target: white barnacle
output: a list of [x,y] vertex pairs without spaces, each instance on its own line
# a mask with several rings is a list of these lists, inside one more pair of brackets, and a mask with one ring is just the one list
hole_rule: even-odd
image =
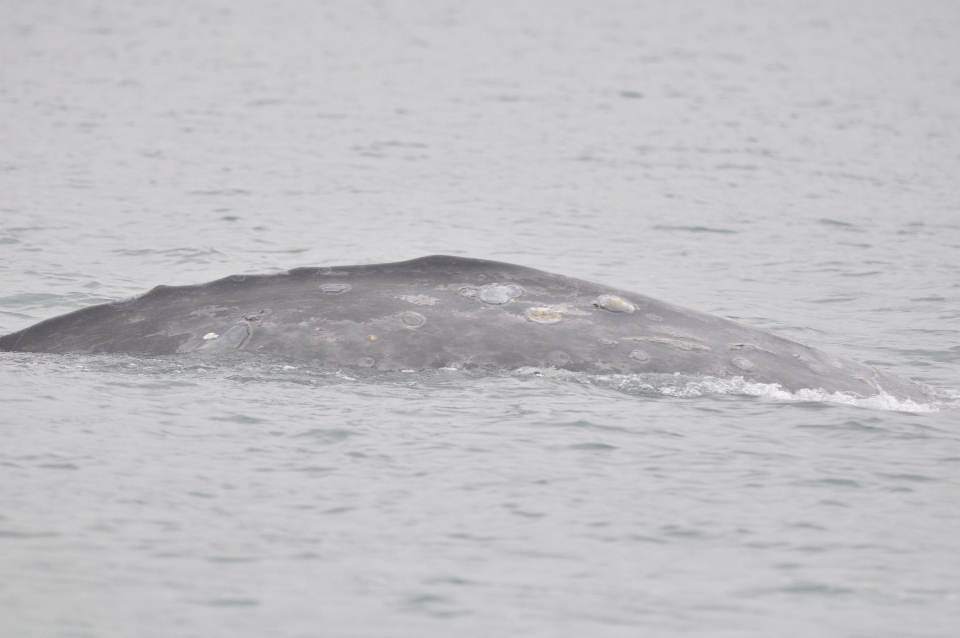
[[602,295],[594,301],[594,305],[609,312],[622,313],[633,313],[635,310],[635,306],[619,297],[611,295]]
[[526,317],[531,321],[542,324],[553,324],[562,321],[563,310],[546,307],[533,307],[526,309],[525,313]]

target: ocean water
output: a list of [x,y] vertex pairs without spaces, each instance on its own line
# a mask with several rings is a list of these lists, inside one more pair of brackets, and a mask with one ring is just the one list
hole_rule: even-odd
[[[162,284],[200,283],[232,274],[400,260],[439,253],[508,261],[620,287],[755,325],[957,394],[960,385],[960,4],[951,1],[715,2],[432,1],[128,2],[4,0],[0,14],[0,334],[88,305],[120,299]],[[248,636],[954,636],[960,626],[960,414],[955,406],[803,395],[694,378],[598,377],[532,369],[494,375],[448,370],[387,374],[245,356],[217,360],[0,353],[0,637]]]

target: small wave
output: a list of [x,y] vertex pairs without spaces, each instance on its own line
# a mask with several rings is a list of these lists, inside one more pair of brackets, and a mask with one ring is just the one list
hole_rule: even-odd
[[893,411],[924,413],[938,412],[942,409],[955,409],[960,407],[960,395],[953,396],[943,392],[940,398],[927,403],[919,403],[910,399],[901,400],[887,393],[882,393],[865,397],[841,392],[831,392],[821,389],[805,389],[790,391],[777,384],[757,383],[748,381],[743,378],[691,377],[680,374],[590,375],[559,370],[531,368],[524,368],[516,372],[591,384],[633,394],[652,395],[689,398],[713,395],[742,395],[786,401],[803,402],[822,402]]
[[678,396],[700,396],[710,394],[740,394],[786,401],[823,402],[886,410],[925,413],[939,411],[943,404],[918,403],[910,399],[900,400],[893,396],[885,393],[865,397],[839,392],[830,392],[820,389],[803,389],[793,392],[784,389],[778,384],[751,383],[740,377],[732,379],[708,378],[687,382],[684,388],[677,392],[672,392],[670,388],[663,388],[664,394]]

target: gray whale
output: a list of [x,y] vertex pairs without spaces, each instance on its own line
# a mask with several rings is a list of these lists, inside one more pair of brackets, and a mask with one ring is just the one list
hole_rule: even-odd
[[865,397],[885,393],[902,400],[929,401],[935,395],[932,388],[851,360],[835,356],[764,330],[615,288],[506,263],[449,256],[430,256],[403,262],[330,268],[300,268],[272,275],[233,276],[203,284],[174,287],[160,286],[134,298],[85,308],[44,321],[0,338],[0,351],[60,353],[122,353],[144,355],[243,351],[385,370],[444,368],[516,369],[522,367],[552,367],[595,374],[670,373],[744,379],[751,382],[777,384],[786,390],[819,389]]

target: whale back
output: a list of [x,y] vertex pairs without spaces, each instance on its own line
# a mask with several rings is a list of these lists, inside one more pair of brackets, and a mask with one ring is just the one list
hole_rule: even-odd
[[300,268],[272,275],[235,275],[200,285],[160,286],[133,298],[77,310],[0,338],[0,350],[28,352],[157,355],[193,352],[208,355],[239,351],[385,370],[452,368],[509,370],[527,366],[552,367],[595,374],[666,373],[736,377],[759,383],[775,383],[790,391],[815,388],[864,396],[885,392],[901,398],[928,398],[926,387],[848,359],[837,357],[764,330],[608,286],[500,262],[445,256],[430,256],[403,262],[326,268]]

